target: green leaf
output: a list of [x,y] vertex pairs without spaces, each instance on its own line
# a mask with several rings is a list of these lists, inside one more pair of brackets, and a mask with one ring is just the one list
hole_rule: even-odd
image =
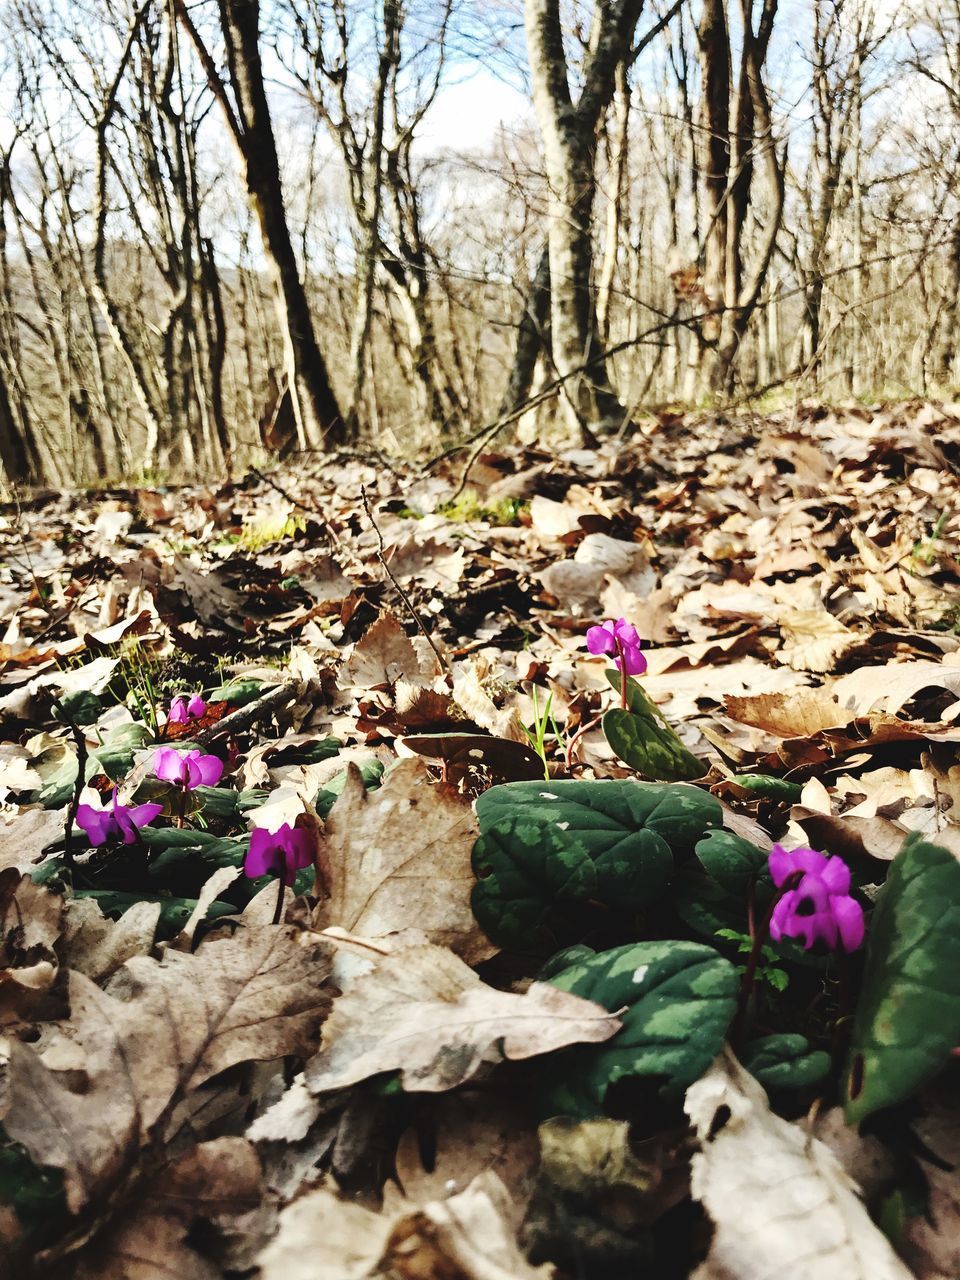
[[765,910],[774,889],[767,870],[767,856],[764,851],[728,831],[721,829],[708,832],[696,845],[697,862],[681,870],[677,877],[674,892],[674,905],[679,916],[689,928],[712,940],[725,929],[744,934],[747,928],[747,910],[751,895],[756,894],[757,910]]
[[[700,778],[706,771],[706,765],[690,752],[664,719],[636,680],[627,677],[628,709],[618,708],[608,711],[603,717],[602,728],[608,743],[622,761],[651,780],[666,781],[688,781]],[[620,690],[620,674],[612,669],[606,672],[608,680],[615,689]]]
[[747,792],[751,798],[764,799],[793,803],[799,801],[802,791],[802,785],[786,779],[757,774],[742,774],[733,776],[730,781]]
[[830,1070],[831,1058],[825,1051],[812,1049],[805,1036],[798,1034],[777,1034],[751,1041],[746,1047],[743,1056],[743,1065],[766,1089],[799,1089],[818,1084]]
[[519,782],[490,788],[476,804],[481,834],[473,850],[473,869],[478,878],[472,897],[473,912],[484,931],[499,945],[556,946],[563,912],[589,901],[632,912],[661,897],[673,872],[674,855],[687,853],[706,829],[722,822],[722,809],[715,798],[697,788],[621,781],[563,781],[547,783]]
[[116,727],[108,736],[102,745],[90,754],[96,767],[86,769],[88,778],[98,771],[105,773],[111,780],[119,783],[132,768],[135,752],[147,746],[151,740],[151,735],[144,725],[137,723],[124,723]]
[[[314,802],[314,808],[321,819],[325,821],[346,783],[348,770],[344,769],[327,782],[318,792]],[[372,790],[380,785],[385,767],[381,761],[374,759],[361,762],[358,767],[366,790]]]
[[102,704],[100,697],[88,690],[80,690],[66,694],[59,700],[62,711],[56,717],[63,723],[85,726],[95,722],[100,713]]
[[854,1026],[845,1084],[845,1113],[848,1123],[857,1123],[874,1112],[905,1100],[945,1067],[960,1039],[960,863],[950,851],[911,836],[892,863],[869,923],[865,971]]
[[208,702],[226,702],[236,707],[240,707],[257,699],[264,691],[265,686],[261,680],[253,678],[246,678],[230,681],[211,691],[207,699]]
[[657,941],[631,944],[579,960],[548,980],[555,986],[599,1003],[622,1019],[622,1029],[603,1045],[577,1047],[552,1056],[549,1070],[559,1083],[550,1092],[550,1105],[565,1113],[585,1115],[601,1110],[608,1087],[620,1078],[662,1077],[661,1094],[672,1098],[701,1076],[720,1051],[735,1010],[738,983],[734,967],[709,946],[689,941]]

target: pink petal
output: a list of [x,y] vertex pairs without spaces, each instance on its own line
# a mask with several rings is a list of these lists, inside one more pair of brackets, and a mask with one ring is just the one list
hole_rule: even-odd
[[205,713],[207,709],[207,704],[200,695],[194,695],[190,700],[186,708],[189,717],[196,719],[201,718]]
[[280,870],[282,862],[280,851],[276,847],[273,835],[264,828],[255,828],[251,834],[249,849],[244,860],[244,874],[249,878],[253,879],[269,874],[273,874]]
[[587,630],[586,637],[587,648],[592,655],[616,653],[616,643],[612,633],[603,626],[595,626]]
[[849,868],[841,858],[835,856],[829,858],[820,876],[821,879],[831,893],[844,896],[849,894],[851,881],[851,874]]
[[775,844],[768,855],[768,864],[772,878],[778,887],[782,886],[791,875],[801,872],[819,875],[825,869],[828,859],[823,855],[809,848],[803,847],[790,851],[785,850],[780,844]]
[[167,718],[169,723],[184,724],[188,722],[188,709],[182,696],[176,696],[171,702]]
[[631,647],[635,648],[639,648],[641,643],[638,631],[634,625],[628,623],[623,619],[619,619],[615,629],[615,634],[625,648]]
[[106,843],[118,829],[112,811],[98,809],[88,804],[80,804],[77,811],[76,820],[77,825],[84,831],[92,845],[98,847]]
[[194,763],[199,773],[199,783],[206,786],[215,786],[223,774],[224,762],[214,755],[197,753]]
[[623,663],[621,667],[621,658],[617,657],[616,664],[618,669],[625,670],[628,675],[642,675],[647,669],[647,661],[640,649],[636,647],[624,645],[623,652]]
[[865,933],[864,913],[859,903],[851,897],[847,896],[832,899],[833,916],[839,932],[840,940],[845,951],[849,953],[858,949],[863,941]]
[[162,747],[155,752],[152,763],[155,776],[162,780],[175,783],[182,783],[186,781],[188,776],[187,764],[183,756],[176,750],[170,747]]
[[163,805],[154,803],[147,803],[132,807],[127,810],[134,825],[138,829],[152,822],[163,810]]

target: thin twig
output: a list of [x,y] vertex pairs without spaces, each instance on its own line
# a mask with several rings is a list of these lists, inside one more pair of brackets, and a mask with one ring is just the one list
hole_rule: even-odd
[[71,799],[65,818],[64,843],[64,862],[72,877],[75,870],[73,855],[74,841],[73,829],[80,803],[80,797],[84,786],[88,751],[85,736],[80,728],[66,710],[59,699],[54,699],[52,705],[70,730],[77,748],[77,774]]
[[302,682],[292,679],[269,690],[259,698],[229,714],[214,724],[191,736],[198,744],[204,745],[224,733],[237,733],[250,727],[290,701],[298,692]]
[[364,508],[378,539],[377,559],[396,589],[413,619],[432,650],[442,673],[447,673],[449,669],[445,660],[441,655],[428,630],[406,592],[389,566],[385,558],[385,545],[381,531],[372,513],[364,486],[361,486],[361,496]]

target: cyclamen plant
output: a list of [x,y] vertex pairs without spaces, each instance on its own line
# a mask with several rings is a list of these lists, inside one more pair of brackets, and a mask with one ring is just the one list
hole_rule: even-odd
[[80,804],[77,809],[76,823],[86,834],[92,846],[99,847],[117,839],[126,845],[134,844],[139,837],[139,829],[149,824],[162,812],[163,806],[154,802],[135,806],[127,806],[118,802],[118,789],[115,785],[112,792],[111,802],[101,807],[86,803]]
[[768,935],[776,942],[789,938],[801,940],[809,951],[819,944],[832,951],[851,953],[862,945],[865,934],[865,921],[862,906],[850,895],[851,873],[844,860],[803,846],[790,851],[775,843],[768,856],[768,865],[773,882],[780,892],[754,933],[752,949],[743,974],[737,1010],[731,1029],[731,1038],[735,1044],[742,1026],[759,963]]
[[298,871],[311,865],[313,861],[313,843],[308,832],[285,823],[272,833],[264,828],[255,828],[251,834],[249,848],[244,861],[244,873],[248,878],[255,879],[268,874],[279,876],[278,897],[273,923],[279,923],[284,899],[284,886],[292,887]]
[[[647,661],[641,649],[639,633],[634,625],[627,622],[625,618],[609,619],[588,629],[585,638],[588,651],[594,655],[615,655],[615,665],[621,676],[620,699],[621,708],[626,708],[628,699],[628,677],[645,673],[647,666]],[[565,753],[565,762],[568,770],[572,764],[574,747],[579,740],[602,720],[602,714],[581,727],[568,742]]]
[[152,763],[155,775],[158,779],[173,783],[185,790],[191,790],[201,785],[215,786],[222,776],[224,764],[217,756],[203,753],[198,749],[182,752],[172,747],[161,747],[155,752]]
[[202,718],[207,711],[207,704],[199,694],[195,694],[188,699],[181,695],[174,697],[171,702],[167,715],[167,723],[185,725]]

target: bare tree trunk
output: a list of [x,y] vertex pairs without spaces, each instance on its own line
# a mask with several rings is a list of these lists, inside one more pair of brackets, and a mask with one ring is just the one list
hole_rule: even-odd
[[6,383],[0,371],[0,462],[9,481],[15,483],[28,482],[36,478],[36,469],[37,459],[32,456],[27,442],[21,433],[13,411]]
[[540,256],[536,272],[527,290],[519,323],[513,362],[499,412],[502,417],[515,412],[529,399],[538,358],[549,345],[550,279],[549,250],[545,247]]
[[344,440],[344,421],[318,343],[286,216],[275,137],[265,89],[259,46],[259,0],[218,0],[220,23],[225,43],[230,83],[237,109],[232,106],[216,68],[189,15],[184,0],[175,0],[177,15],[198,53],[209,83],[222,108],[241,159],[249,200],[258,222],[268,270],[274,289],[277,320],[283,337],[285,364],[297,419],[301,446],[314,448]]
[[612,0],[594,9],[595,18],[582,92],[575,105],[571,99],[558,0],[525,0],[525,27],[535,109],[541,133],[549,188],[548,239],[551,292],[551,337],[554,363],[564,382],[564,400],[569,420],[586,442],[594,440],[594,426],[620,427],[627,415],[606,370],[591,289],[593,257],[592,237],[597,131],[614,92],[616,65],[629,57],[632,38],[643,0]]

